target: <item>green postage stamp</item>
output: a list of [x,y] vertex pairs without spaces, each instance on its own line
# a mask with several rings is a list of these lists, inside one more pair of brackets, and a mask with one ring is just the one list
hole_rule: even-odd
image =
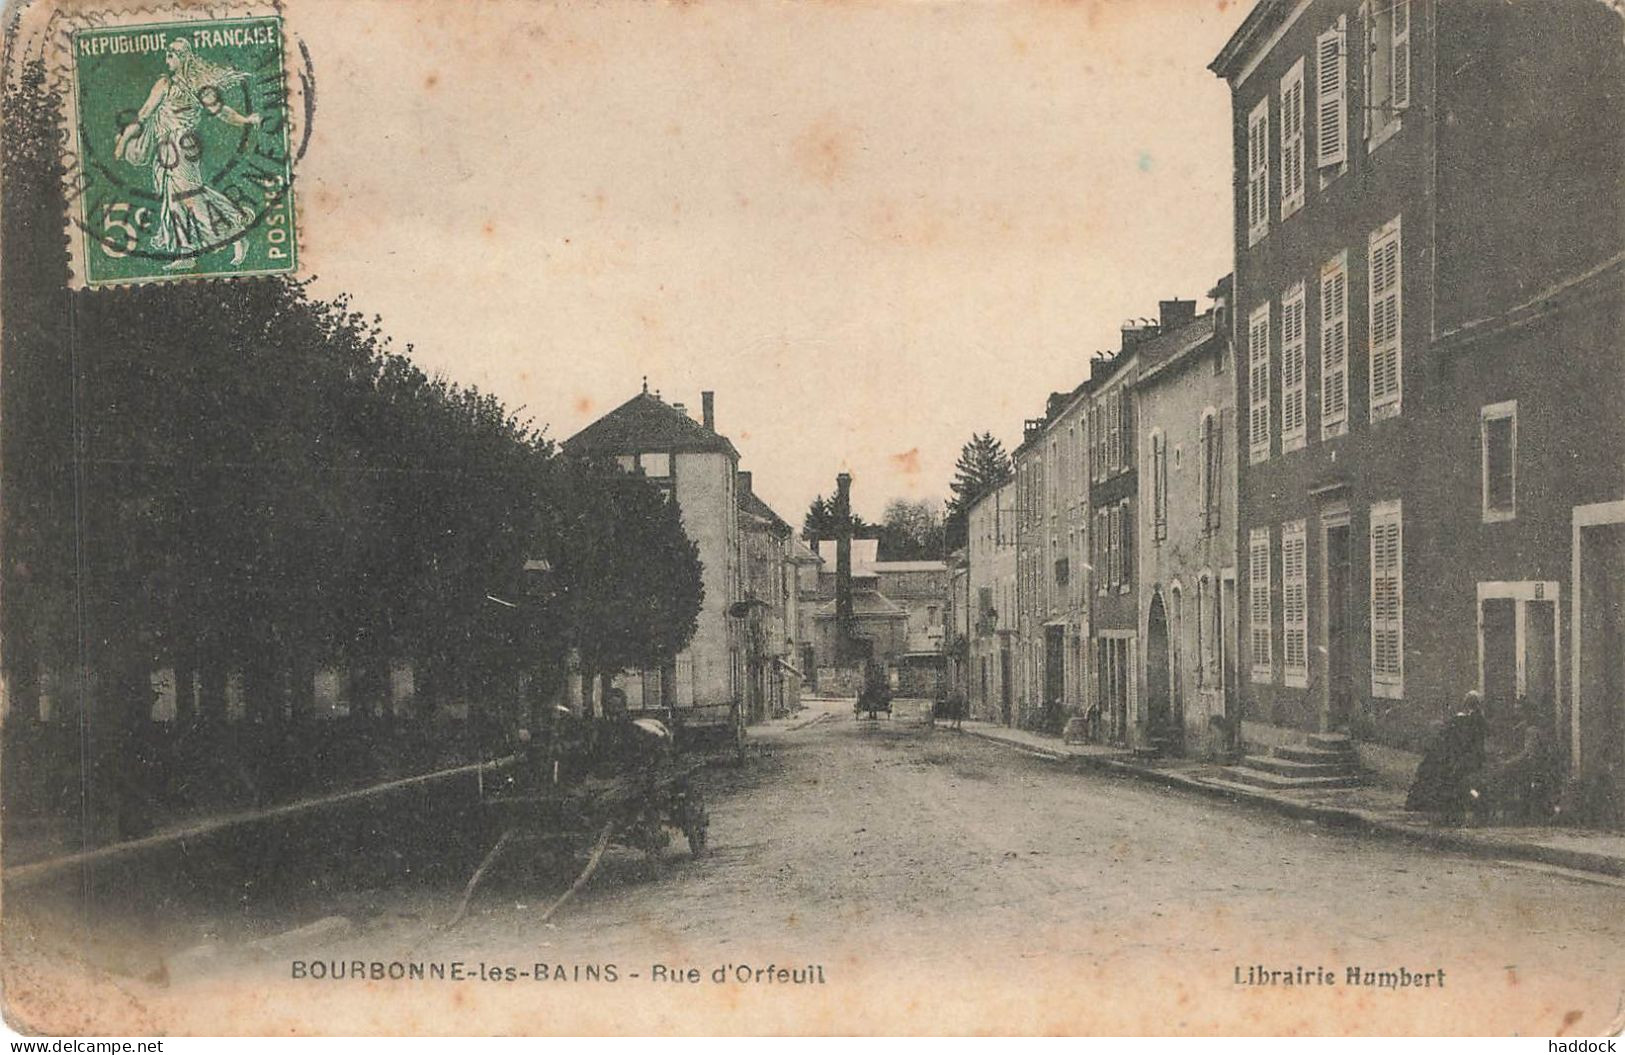
[[91,286],[196,278],[290,273],[297,267],[298,242],[293,204],[290,117],[282,18],[267,16],[76,28],[71,34],[72,96],[69,119],[76,148],[77,172],[70,171],[70,211],[80,283]]

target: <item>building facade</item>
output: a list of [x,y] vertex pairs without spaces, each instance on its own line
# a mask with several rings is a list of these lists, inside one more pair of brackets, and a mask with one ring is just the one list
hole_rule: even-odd
[[1019,652],[1017,616],[1016,485],[1013,480],[985,493],[967,510],[968,589],[972,603],[969,655],[969,704],[972,717],[1008,726],[1015,725]]
[[1090,512],[1092,520],[1089,598],[1092,633],[1092,732],[1105,741],[1133,744],[1139,727],[1140,653],[1137,546],[1138,541],[1138,460],[1133,393],[1139,367],[1135,345],[1155,332],[1155,327],[1125,328],[1122,350],[1111,359],[1096,363],[1088,385]]
[[1234,624],[1235,592],[1234,380],[1229,348],[1228,281],[1216,289],[1217,304],[1199,317],[1189,318],[1194,301],[1162,302],[1162,335],[1139,346],[1140,370],[1134,389],[1140,460],[1138,510],[1139,639],[1143,641],[1144,705],[1135,720],[1145,726],[1147,740],[1167,751],[1211,757],[1227,756],[1234,746],[1235,652]]
[[738,453],[731,442],[715,430],[713,393],[702,394],[703,418],[697,423],[680,407],[669,404],[645,390],[568,439],[563,446],[567,453],[612,457],[627,471],[639,472],[664,489],[680,509],[684,530],[698,547],[705,598],[691,643],[666,670],[625,672],[615,679],[615,686],[626,693],[630,707],[709,707],[743,703],[745,648],[743,621],[732,615],[733,606],[744,599],[738,488]]
[[1262,0],[1211,66],[1233,90],[1240,685],[1246,717],[1260,730],[1346,730],[1367,741],[1416,750],[1433,720],[1467,688],[1484,689],[1496,724],[1514,696],[1530,696],[1549,712],[1573,775],[1620,773],[1625,756],[1620,539],[1625,481],[1625,345],[1621,345],[1625,94],[1625,25],[1612,5],[1585,0],[1539,4]]

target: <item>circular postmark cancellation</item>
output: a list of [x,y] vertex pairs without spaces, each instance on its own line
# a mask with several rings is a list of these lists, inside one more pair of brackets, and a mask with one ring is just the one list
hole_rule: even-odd
[[298,267],[298,233],[292,192],[294,166],[307,141],[315,94],[306,51],[297,88],[289,78],[284,23],[281,12],[243,14],[182,9],[167,19],[149,12],[144,19],[64,26],[55,37],[67,49],[64,160],[75,281],[89,287],[191,278],[213,278],[291,273]]

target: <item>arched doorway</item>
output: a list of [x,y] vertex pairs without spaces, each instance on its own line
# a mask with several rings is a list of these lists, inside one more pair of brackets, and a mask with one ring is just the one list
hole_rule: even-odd
[[1172,727],[1170,680],[1169,624],[1161,588],[1152,591],[1148,617],[1146,657],[1146,694],[1147,708],[1145,732],[1149,745],[1162,746],[1169,741]]

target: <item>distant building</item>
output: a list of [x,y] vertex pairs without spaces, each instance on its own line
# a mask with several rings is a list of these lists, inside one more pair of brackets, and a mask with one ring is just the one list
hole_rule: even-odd
[[703,567],[704,602],[692,642],[665,670],[628,672],[616,680],[631,706],[713,706],[744,702],[745,662],[745,621],[730,614],[734,606],[745,599],[741,560],[741,517],[737,484],[739,455],[730,440],[715,431],[713,393],[702,393],[703,420],[695,422],[682,407],[668,404],[646,389],[568,439],[563,445],[566,452],[614,457],[624,469],[641,473],[667,491],[680,508],[684,529],[697,546]]
[[969,656],[969,704],[972,717],[1009,726],[1014,724],[1017,704],[1016,512],[1015,505],[1016,486],[1013,480],[987,492],[970,507],[967,513],[968,588],[972,601]]
[[799,707],[801,674],[795,663],[798,652],[795,539],[792,528],[753,492],[751,472],[738,472],[736,487],[741,525],[744,591],[742,619],[745,649],[745,716],[751,722],[788,714]]
[[[899,673],[898,690],[906,694],[932,696],[946,687],[945,651],[948,568],[946,561],[879,562],[877,538],[854,538],[852,544],[853,638],[866,657],[882,660]],[[803,623],[811,625],[811,644],[819,691],[826,695],[849,695],[854,691],[849,672],[842,673],[836,665],[836,543],[818,539],[812,548],[820,561],[815,583],[805,571],[801,598]]]
[[1147,740],[1164,751],[1219,756],[1230,752],[1235,686],[1235,524],[1233,372],[1229,352],[1228,279],[1219,286],[1217,306],[1192,319],[1193,301],[1163,302],[1161,335],[1138,346],[1140,369],[1134,388],[1140,461],[1138,511],[1139,638],[1143,641],[1144,688],[1136,721],[1145,727]]

